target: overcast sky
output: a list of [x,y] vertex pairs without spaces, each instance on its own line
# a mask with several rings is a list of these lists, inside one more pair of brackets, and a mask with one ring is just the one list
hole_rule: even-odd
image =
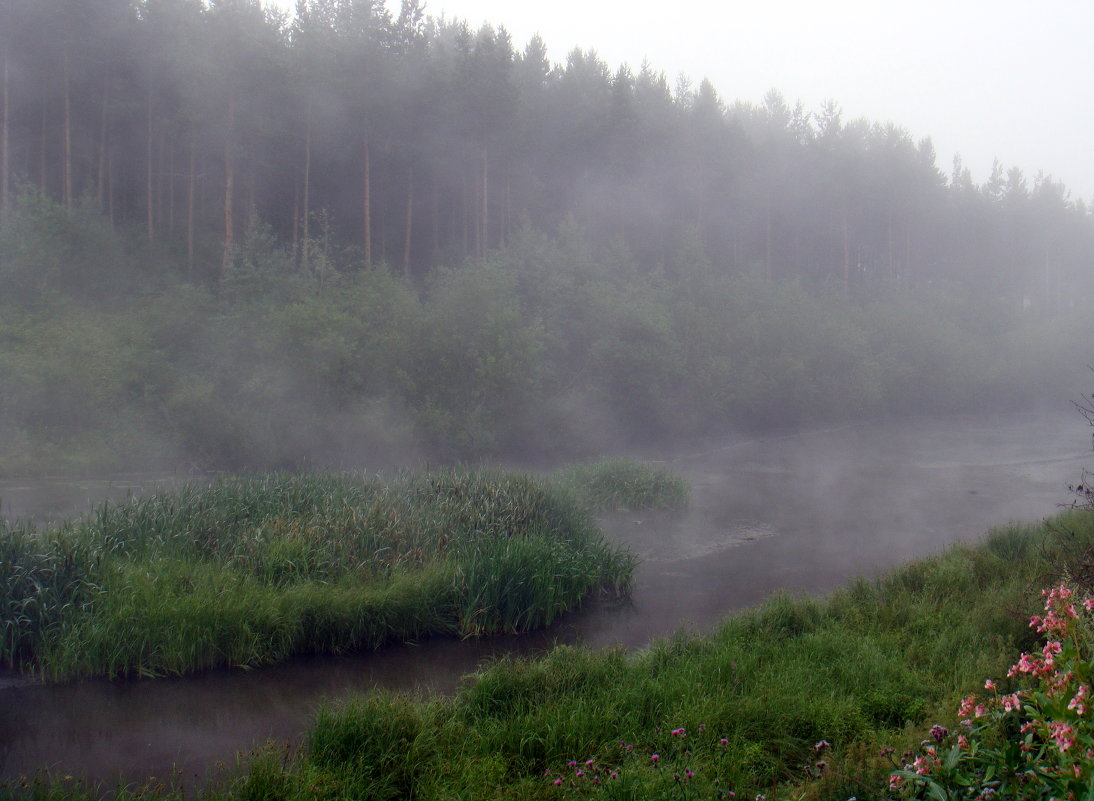
[[839,102],[846,120],[859,117],[902,125],[917,139],[929,135],[936,145],[939,167],[949,175],[955,151],[961,153],[977,184],[987,179],[994,158],[1022,168],[1031,183],[1038,169],[1064,181],[1074,198],[1094,199],[1094,0],[915,0],[898,4],[887,0],[698,0],[654,3],[619,0],[546,0],[534,3],[509,0],[428,0],[427,14],[467,20],[475,29],[483,22],[506,26],[519,50],[537,31],[547,43],[551,58],[561,64],[572,47],[594,48],[613,70],[624,62],[637,69],[645,58],[674,82],[680,72],[697,81],[708,76],[724,99],[759,102],[769,89],[778,88],[790,103],[800,100],[807,110],[817,110],[826,98]]

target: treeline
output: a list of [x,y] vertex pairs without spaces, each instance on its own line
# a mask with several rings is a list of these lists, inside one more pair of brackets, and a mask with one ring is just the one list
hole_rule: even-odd
[[215,282],[243,257],[242,241],[263,221],[297,266],[316,273],[382,263],[419,280],[439,266],[454,266],[508,244],[525,218],[550,231],[571,216],[582,221],[591,246],[618,248],[643,272],[669,267],[684,243],[694,243],[725,271],[853,286],[894,280],[909,286],[954,279],[1015,303],[1050,304],[1072,296],[1094,254],[1094,230],[1087,209],[1056,180],[998,166],[980,187],[958,162],[948,178],[937,166],[930,140],[915,142],[897,126],[844,121],[834,103],[812,114],[771,92],[760,105],[724,102],[710,83],[669,82],[654,66],[612,69],[591,51],[574,50],[563,65],[552,63],[538,37],[519,49],[503,29],[425,16],[418,0],[405,0],[395,14],[380,0],[301,0],[292,19],[247,0],[3,0],[0,8],[0,58],[3,74],[0,204],[9,215],[19,184],[29,184],[69,209],[83,203],[170,256],[176,269],[198,281]]
[[548,234],[529,227],[514,230],[507,247],[459,268],[435,269],[421,288],[386,269],[322,273],[302,269],[261,223],[239,242],[234,260],[215,285],[193,284],[177,274],[171,259],[150,259],[143,238],[113,232],[106,218],[30,193],[20,196],[0,234],[0,473],[193,466],[198,469],[312,466],[361,467],[496,456],[547,462],[759,428],[801,426],[881,415],[1026,407],[1045,400],[1059,404],[1084,393],[1093,315],[1088,301],[1041,316],[954,283],[925,287],[881,286],[864,295],[733,273],[703,255],[696,240],[676,252],[664,271],[647,271],[615,249],[596,250],[575,223]]

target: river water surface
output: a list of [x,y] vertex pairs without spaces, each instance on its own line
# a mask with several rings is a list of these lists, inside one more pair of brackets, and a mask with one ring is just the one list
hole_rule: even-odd
[[[507,653],[538,653],[559,642],[639,647],[681,628],[706,631],[727,613],[780,591],[823,593],[858,575],[868,576],[959,541],[977,541],[992,525],[1043,519],[1071,500],[1066,490],[1094,460],[1085,421],[1071,410],[1033,414],[972,416],[857,425],[779,436],[725,440],[665,459],[664,464],[688,477],[693,487],[693,505],[683,514],[615,514],[601,521],[609,537],[634,549],[643,559],[629,603],[595,603],[537,634],[467,641],[443,640],[389,647],[372,654],[304,659],[258,670],[215,670],[192,677],[108,682],[90,681],[52,688],[13,681],[0,684],[0,777],[14,777],[43,767],[96,780],[138,782],[175,773],[184,784],[203,783],[217,762],[233,764],[237,756],[269,740],[296,743],[320,704],[378,686],[418,693],[450,692],[485,660]],[[117,480],[79,482],[0,482],[0,508],[6,517],[59,518],[84,512],[91,503],[169,486],[170,480]]]

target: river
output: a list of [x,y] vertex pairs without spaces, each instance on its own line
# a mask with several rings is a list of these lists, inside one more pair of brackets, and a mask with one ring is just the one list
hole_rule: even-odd
[[[1086,422],[1070,408],[1039,413],[953,417],[855,425],[775,436],[728,439],[665,458],[663,463],[690,479],[695,499],[686,513],[614,514],[601,521],[608,535],[642,556],[632,596],[627,603],[594,603],[541,633],[467,641],[441,640],[388,647],[378,652],[344,657],[315,657],[255,670],[217,670],[190,677],[152,680],[92,681],[49,687],[17,682],[0,685],[0,776],[15,777],[42,767],[95,780],[139,782],[173,773],[186,785],[205,783],[218,762],[233,766],[237,755],[269,740],[296,743],[320,704],[379,686],[423,694],[450,692],[485,660],[507,653],[538,653],[558,642],[639,647],[681,628],[706,631],[727,613],[780,591],[823,593],[858,575],[868,576],[960,541],[975,542],[993,525],[1043,519],[1071,500],[1067,490],[1094,461]],[[0,482],[3,515],[55,519],[84,512],[90,504],[168,486],[172,480],[128,478],[106,481]]]

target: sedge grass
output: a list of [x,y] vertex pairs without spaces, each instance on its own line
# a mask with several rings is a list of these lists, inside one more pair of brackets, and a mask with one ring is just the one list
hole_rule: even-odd
[[606,543],[585,508],[568,493],[526,475],[487,471],[446,471],[402,476],[388,483],[372,477],[337,475],[271,475],[229,478],[101,508],[95,514],[48,532],[9,526],[0,539],[0,578],[4,579],[2,662],[58,680],[76,676],[183,673],[217,665],[252,665],[278,661],[293,654],[377,647],[386,641],[438,634],[477,634],[521,631],[546,624],[596,590],[625,591],[636,560]]
[[679,509],[687,506],[690,500],[690,491],[686,480],[671,471],[627,458],[611,458],[592,462],[573,465],[556,470],[549,476],[552,482],[578,495],[591,509],[617,511],[655,509]]

